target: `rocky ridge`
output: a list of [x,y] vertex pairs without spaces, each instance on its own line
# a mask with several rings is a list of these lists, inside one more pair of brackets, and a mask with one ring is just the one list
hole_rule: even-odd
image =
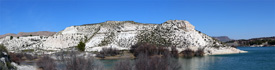
[[235,48],[225,45],[218,41],[204,34],[199,31],[195,30],[195,27],[187,21],[183,20],[169,20],[161,24],[147,24],[139,23],[132,21],[108,21],[101,23],[93,24],[89,24],[77,26],[71,26],[57,33],[52,36],[29,36],[11,39],[10,36],[0,39],[0,44],[4,44],[8,50],[17,52],[21,50],[33,49],[35,51],[58,51],[70,48],[72,48],[77,45],[81,41],[86,44],[85,51],[100,51],[104,47],[111,47],[116,48],[122,50],[126,50],[130,48],[130,46],[135,44],[139,42],[148,42],[164,46],[175,46],[180,51],[185,50],[183,49],[189,48],[195,50],[200,49],[204,49],[205,54],[221,54],[236,53],[245,52]]
[[39,31],[37,32],[20,32],[17,34],[9,33],[2,35],[0,35],[0,38],[3,38],[7,36],[20,37],[33,35],[31,36],[50,36],[55,34],[56,32],[43,31]]
[[231,39],[227,36],[214,36],[216,37],[212,37],[222,42],[225,42],[233,40],[234,39]]
[[236,46],[251,47],[268,47],[275,46],[275,36],[271,36],[273,37],[262,37],[258,38],[246,39],[235,40],[224,42],[228,45],[232,46]]

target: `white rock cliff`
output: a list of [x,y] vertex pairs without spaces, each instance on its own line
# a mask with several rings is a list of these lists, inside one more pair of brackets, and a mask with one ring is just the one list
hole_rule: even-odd
[[214,39],[204,34],[199,31],[195,30],[195,27],[187,21],[183,20],[169,20],[161,24],[147,24],[139,23],[131,21],[109,21],[101,23],[93,24],[89,24],[78,26],[74,26],[68,27],[62,31],[59,32],[52,36],[32,36],[16,38],[12,39],[8,36],[4,38],[0,39],[0,44],[4,44],[8,49],[12,51],[16,51],[28,49],[53,50],[61,50],[75,46],[81,41],[85,42],[86,46],[84,51],[100,51],[102,47],[112,47],[117,48],[122,50],[128,49],[133,45],[139,42],[148,42],[153,43],[164,46],[176,46],[179,51],[189,48],[195,50],[200,49],[204,49],[205,54],[221,54],[236,53],[245,52],[234,48],[221,44],[221,42]]

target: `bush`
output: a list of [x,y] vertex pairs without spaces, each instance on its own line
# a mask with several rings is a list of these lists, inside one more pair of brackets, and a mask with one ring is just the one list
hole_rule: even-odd
[[10,55],[9,57],[8,51],[4,45],[0,45],[0,58],[3,59],[4,57],[4,61],[0,60],[0,70],[16,70],[16,67],[12,65],[11,64]]
[[[8,58],[8,51],[5,46],[0,44],[0,58],[3,57]],[[1,63],[1,59],[0,61]]]
[[81,41],[80,41],[76,48],[80,51],[85,51],[85,43],[84,43]]
[[143,53],[149,55],[150,56],[154,55],[161,54],[165,51],[168,50],[163,48],[164,47],[158,48],[157,47],[157,46],[153,44],[147,43],[137,43],[137,44],[132,46],[130,50],[130,52],[134,54],[134,56],[138,56],[140,54],[138,53]]
[[204,56],[204,50],[200,48],[195,52],[195,56]]
[[0,44],[0,51],[2,55],[2,52],[8,52],[8,51],[4,45]]
[[179,51],[175,48],[177,47],[171,47],[171,56],[176,58],[179,57],[178,52]]
[[44,70],[56,70],[56,67],[55,60],[53,59],[48,56],[45,56],[41,58],[37,61],[37,65],[38,67],[43,69]]
[[10,36],[10,40],[14,39],[13,38],[13,36]]
[[11,57],[11,61],[16,62],[14,63],[20,64],[21,61],[28,60],[32,60],[38,58],[36,57],[35,57],[29,54],[23,53],[9,53],[10,57]]
[[171,51],[169,51],[167,47],[163,47],[159,46],[157,47],[156,45],[148,43],[136,43],[138,44],[134,45],[130,48],[130,52],[134,54],[134,56],[135,56],[137,57],[140,53],[145,54],[149,56],[158,55],[173,57],[177,58],[179,55],[178,56],[178,52],[176,48],[177,47],[171,47]]
[[204,56],[204,49],[200,48],[196,51],[191,50],[193,49],[188,48],[186,49],[180,53],[184,56],[182,57],[189,57],[200,56]]
[[89,58],[81,57],[77,56],[77,53],[75,52],[71,52],[67,54],[69,54],[69,56],[65,56],[68,58],[62,57],[65,58],[61,60],[65,60],[64,61],[66,68],[65,70],[103,70],[103,65],[94,58],[93,57]]
[[184,57],[193,57],[195,54],[195,52],[189,48],[186,49],[180,53],[183,54]]
[[19,63],[23,60],[21,58],[24,56],[19,56],[14,53],[10,53],[10,55],[11,61],[16,62],[14,63],[21,64]]
[[97,57],[104,58],[106,56],[114,56],[120,54],[120,51],[115,48],[102,48],[102,49],[99,53]]

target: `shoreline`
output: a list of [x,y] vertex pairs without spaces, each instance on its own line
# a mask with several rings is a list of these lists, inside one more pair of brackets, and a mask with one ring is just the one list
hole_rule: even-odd
[[234,54],[247,53],[249,52],[247,51],[238,51],[240,52],[236,52],[226,53],[222,53],[210,54],[206,54],[206,56],[211,55],[209,56],[214,55],[223,55]]

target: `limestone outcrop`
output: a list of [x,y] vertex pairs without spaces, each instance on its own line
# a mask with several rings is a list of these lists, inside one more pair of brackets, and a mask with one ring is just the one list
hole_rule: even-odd
[[[244,51],[242,51],[223,44],[219,41],[217,41],[211,37],[204,34],[199,31],[195,30],[195,26],[194,26],[187,21],[183,20],[169,20],[161,24],[147,24],[139,23],[132,21],[108,21],[101,23],[81,25],[79,26],[71,26],[57,33],[52,36],[42,36],[42,38],[38,37],[21,37],[18,39],[11,39],[7,37],[0,39],[0,44],[3,44],[8,47],[8,49],[12,51],[17,51],[12,47],[16,47],[20,50],[25,49],[29,47],[33,49],[52,50],[56,50],[56,51],[74,47],[81,41],[86,44],[85,51],[100,51],[104,47],[113,47],[122,50],[127,50],[133,45],[139,42],[148,42],[164,46],[176,46],[179,51],[189,48],[195,50],[200,49],[204,49],[206,54],[212,54],[239,53]],[[16,44],[23,44],[25,45],[18,45]],[[35,41],[31,40],[35,38]],[[27,43],[27,45],[26,44],[23,43]]]

